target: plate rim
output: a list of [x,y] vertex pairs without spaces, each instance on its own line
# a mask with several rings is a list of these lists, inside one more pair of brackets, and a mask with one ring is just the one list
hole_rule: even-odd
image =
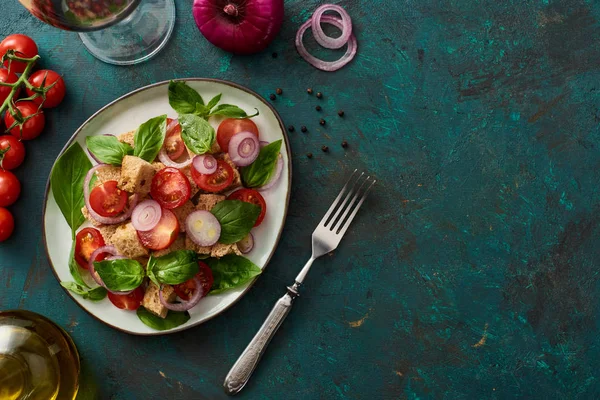
[[61,287],[78,307],[98,321],[112,328],[125,333],[137,336],[157,336],[173,334],[184,331],[203,324],[222,314],[228,310],[243,298],[262,274],[255,277],[233,302],[218,312],[204,320],[196,322],[188,326],[175,328],[170,330],[145,333],[131,331],[114,325],[100,318],[80,304],[72,293],[60,284],[60,279],[50,256],[46,236],[46,215],[52,170],[57,160],[76,139],[79,133],[95,118],[102,112],[123,100],[143,91],[162,85],[167,85],[172,81],[193,81],[208,82],[224,84],[243,91],[255,97],[271,110],[276,118],[284,138],[288,160],[288,184],[285,203],[284,213],[281,226],[277,235],[273,249],[269,254],[262,270],[265,271],[278,247],[288,215],[292,181],[292,152],[286,129],[281,117],[274,107],[255,91],[235,82],[214,78],[178,78],[158,82],[138,88],[121,96],[100,108],[82,123],[71,136],[56,157],[52,165],[47,181],[44,195],[42,217],[42,235],[46,257],[54,276]]

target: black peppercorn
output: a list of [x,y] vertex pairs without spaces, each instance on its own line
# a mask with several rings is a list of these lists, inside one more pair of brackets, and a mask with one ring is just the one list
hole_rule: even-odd
[[281,95],[283,92],[284,91],[280,88],[277,88],[276,91],[277,95]]
[[311,153],[307,153],[307,156],[310,160],[313,156],[313,154]]
[[317,92],[316,97],[320,99],[324,96],[322,94],[321,92]]
[[348,146],[348,142],[344,140],[341,144],[341,145],[343,148],[347,148]]
[[321,106],[318,105],[315,107],[316,111],[321,111],[322,110]]
[[327,123],[326,122],[324,119],[320,119],[319,123],[321,123],[319,124],[323,126]]
[[278,54],[277,52],[273,52],[272,54],[272,58],[277,58]]
[[324,152],[328,152],[329,150],[328,146],[324,145],[323,147],[322,145],[322,151]]
[[313,93],[313,89],[312,88],[308,88],[307,91],[308,94],[312,94]]
[[271,100],[276,100],[276,98],[275,94],[270,94],[270,96],[269,96]]
[[342,117],[344,116],[344,112],[343,110],[339,110],[338,113],[339,116]]
[[301,126],[301,131],[304,133],[308,132],[307,131],[307,127],[305,126]]
[[291,126],[288,126],[288,131],[290,132],[294,132],[295,130],[294,126],[293,125],[289,125]]

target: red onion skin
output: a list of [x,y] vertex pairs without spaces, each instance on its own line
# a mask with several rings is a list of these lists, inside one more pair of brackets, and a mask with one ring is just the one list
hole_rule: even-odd
[[171,303],[167,302],[162,293],[163,284],[159,287],[159,300],[164,307],[170,310],[180,312],[189,310],[195,306],[205,295],[202,283],[198,277],[193,278],[196,284],[196,290],[193,296],[187,301],[179,303]]
[[271,42],[280,30],[284,15],[284,0],[194,0],[193,13],[198,28],[210,43],[226,51],[237,54],[253,54],[264,50]]

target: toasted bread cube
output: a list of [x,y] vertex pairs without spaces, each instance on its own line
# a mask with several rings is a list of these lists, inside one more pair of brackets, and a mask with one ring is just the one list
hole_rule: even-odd
[[225,200],[227,196],[215,194],[202,194],[198,196],[198,203],[196,207],[197,210],[202,210],[209,211],[218,203]]
[[214,158],[220,159],[224,161],[228,164],[230,165],[233,170],[234,174],[234,178],[231,185],[224,190],[225,191],[237,188],[238,187],[242,186],[241,177],[240,173],[237,167],[232,161],[228,153],[222,153],[214,156],[216,157]]
[[229,244],[216,243],[211,249],[210,256],[214,258],[220,258],[230,254],[242,255],[237,245],[237,243]]
[[187,178],[190,184],[191,188],[191,195],[189,196],[193,197],[197,194],[200,189],[199,188],[192,177],[191,172],[191,165],[180,170]]
[[[154,314],[162,318],[166,318],[168,310],[160,301],[159,294],[159,287],[152,282],[150,282],[146,290],[144,297],[142,301],[142,305],[145,309]],[[164,284],[162,288],[162,292],[164,300],[168,302],[174,301],[176,297],[176,294],[172,286]]]
[[206,255],[210,255],[212,246],[200,246],[193,242],[190,238],[186,236],[185,243],[185,249],[187,250],[191,250],[199,254]]
[[156,161],[152,163],[152,165],[156,172],[159,172],[161,170],[166,168],[166,167],[162,162]]
[[142,244],[139,239],[136,230],[130,222],[118,227],[115,233],[112,235],[111,240],[113,243],[119,254],[132,259],[147,256],[148,252],[147,250]]
[[97,185],[102,184],[108,181],[119,181],[121,176],[121,168],[117,166],[107,165],[95,171],[97,178]]
[[143,196],[147,195],[150,191],[152,179],[156,172],[152,164],[140,158],[133,156],[125,156],[122,163],[121,176],[119,182],[119,188],[131,193],[137,193]]
[[171,246],[166,249],[158,251],[155,251],[152,253],[153,257],[160,257],[168,254],[172,252],[182,250],[186,250],[185,235],[181,234],[180,234],[176,240],[175,240]]
[[105,241],[106,245],[114,245],[112,238],[116,232],[120,225],[102,225],[97,227]]
[[180,232],[186,232],[186,220],[189,214],[195,211],[195,207],[193,203],[188,200],[181,206],[171,210],[174,213],[178,220],[180,228]]
[[123,143],[129,144],[132,147],[134,147],[134,142],[135,130],[128,132],[120,135],[117,137],[120,142]]

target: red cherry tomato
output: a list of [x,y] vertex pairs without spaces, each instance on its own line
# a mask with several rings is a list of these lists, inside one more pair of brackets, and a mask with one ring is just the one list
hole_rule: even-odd
[[[16,50],[16,55],[23,58],[32,58],[38,54],[38,49],[36,43],[28,36],[21,34],[13,34],[6,37],[0,44],[0,59],[6,54],[6,52],[11,49]],[[6,60],[3,65],[15,73],[22,73],[25,69],[27,65],[26,63],[17,61]]]
[[24,160],[25,156],[25,148],[23,144],[16,138],[7,134],[6,136],[0,136],[0,168],[7,170],[12,170],[16,168],[21,165]]
[[[0,68],[0,82],[5,83],[14,83],[18,80],[18,76],[15,73],[11,72],[4,68]],[[0,105],[4,102],[10,93],[12,89],[9,87],[4,86],[0,86]],[[17,99],[20,93],[21,88],[18,88],[15,93],[14,98]]]
[[12,205],[18,198],[20,194],[21,190],[21,186],[19,181],[15,175],[12,172],[0,170],[0,207],[6,207]]
[[5,208],[0,207],[0,243],[6,240],[12,235],[14,228],[14,220],[12,214]]
[[[36,115],[29,119],[28,119],[22,127],[16,126],[9,132],[14,136],[22,140],[30,140],[39,136],[43,130],[45,125],[45,116],[42,110],[38,110],[39,106],[30,101],[25,101],[16,103],[16,107],[20,112],[24,119],[29,116]],[[11,127],[15,121],[11,114],[7,111],[4,118],[5,125],[7,129]]]
[[199,173],[195,168],[191,167],[191,175],[196,184],[202,189],[208,192],[216,193],[224,190],[232,184],[234,177],[234,172],[231,166],[223,160],[217,160],[217,171],[208,175]]
[[[194,276],[199,279],[202,285],[204,296],[206,296],[210,290],[214,282],[212,271],[208,265],[202,261],[198,261],[199,268],[199,272]],[[193,295],[196,289],[196,283],[194,279],[191,279],[181,284],[175,285],[173,287],[178,297],[185,301],[189,300]]]
[[[75,259],[81,268],[88,269],[88,264],[91,256],[97,249],[106,245],[104,239],[99,231],[93,228],[85,228],[78,233],[76,237]],[[100,261],[105,258],[105,254],[99,254],[94,261]]]
[[[59,74],[51,70],[38,70],[29,77],[29,82],[34,86],[40,88],[44,83],[44,87],[48,87],[54,84],[50,90],[46,94],[46,98],[43,104],[43,108],[52,108],[58,106],[62,101],[66,93],[66,88],[64,80]],[[43,99],[42,97],[38,97],[32,100],[38,105],[42,104]],[[35,94],[31,89],[26,89],[28,96],[32,96]]]
[[191,193],[191,186],[189,181],[185,175],[176,168],[168,167],[158,172],[153,178],[151,186],[151,197],[158,202],[163,208],[172,209],[179,207],[189,200]]
[[181,136],[181,128],[180,124],[169,118],[167,120],[167,129],[165,141],[164,146],[166,150],[167,154],[171,160],[175,161],[185,153],[186,147]]
[[138,231],[137,233],[140,240],[144,247],[156,251],[168,248],[176,239],[179,233],[180,227],[177,218],[173,212],[168,209],[163,209],[162,217],[156,227],[149,231],[142,232]]
[[144,297],[144,291],[140,286],[131,293],[127,295],[122,295],[114,294],[108,291],[108,298],[111,302],[115,306],[120,309],[131,310],[137,310],[141,304]]
[[257,191],[253,189],[247,189],[243,188],[245,189],[240,189],[230,194],[227,199],[230,200],[241,200],[241,201],[257,205],[262,209],[258,217],[254,226],[255,227],[259,226],[263,221],[267,211],[266,203],[262,195]]
[[108,181],[103,184],[93,189],[90,195],[90,205],[95,212],[104,217],[114,217],[120,214],[125,208],[127,204],[128,196],[126,192],[117,187],[118,181]]
[[252,120],[248,119],[242,119],[230,118],[224,120],[219,126],[217,132],[217,141],[220,147],[222,152],[228,152],[229,141],[231,140],[231,137],[240,132],[247,131],[255,134],[258,139],[259,133],[258,129],[256,125]]

